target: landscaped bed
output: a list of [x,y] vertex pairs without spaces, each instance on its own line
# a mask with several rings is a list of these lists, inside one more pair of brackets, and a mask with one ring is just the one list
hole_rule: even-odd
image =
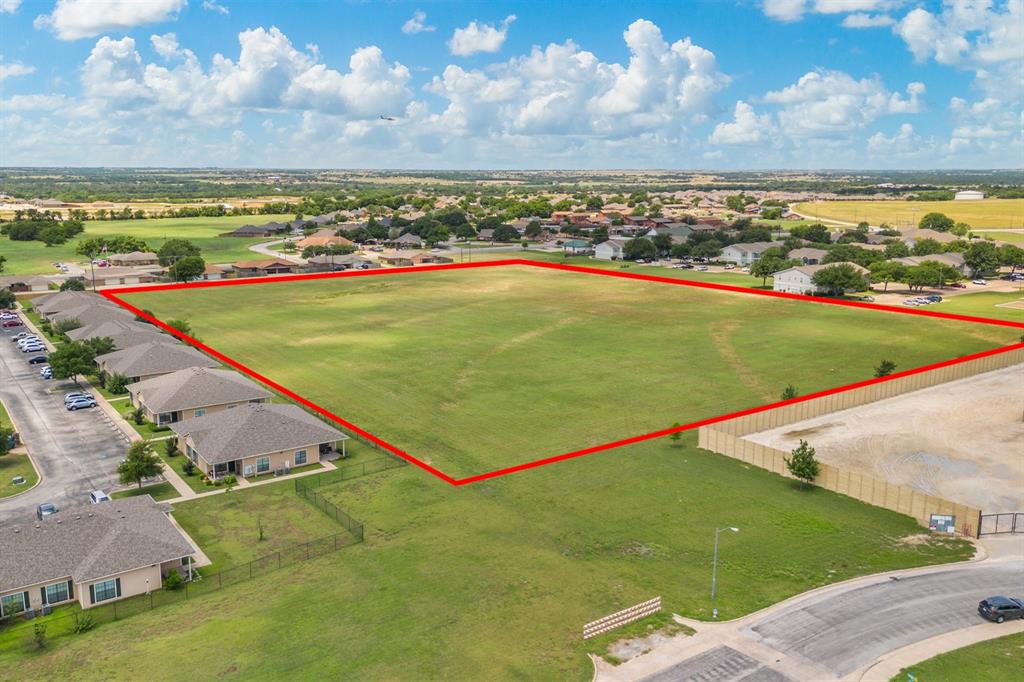
[[[8,497],[25,491],[33,487],[38,480],[38,475],[28,455],[9,453],[0,457],[0,498]],[[13,479],[19,476],[23,478],[24,482],[20,484],[13,483]]]

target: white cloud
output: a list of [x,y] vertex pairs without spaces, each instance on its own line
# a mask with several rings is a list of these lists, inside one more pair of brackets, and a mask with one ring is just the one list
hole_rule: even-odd
[[165,59],[171,59],[182,54],[177,38],[175,33],[168,33],[161,35],[152,35],[150,39],[154,49],[159,55]]
[[134,0],[58,0],[51,14],[37,16],[34,27],[50,29],[60,40],[75,40],[80,38],[96,36],[109,31],[126,31],[137,26],[171,20],[186,6],[188,0],[146,0],[142,2]]
[[[773,19],[784,22],[794,22],[803,19],[806,14],[839,14],[860,13],[863,18],[863,13],[889,10],[905,4],[906,0],[763,0],[762,9],[767,16]],[[849,26],[844,19],[843,25],[852,28],[863,28],[867,26]],[[864,19],[854,19],[855,24]]]
[[457,28],[448,42],[449,49],[452,54],[458,56],[469,56],[480,52],[494,53],[500,50],[507,36],[508,28],[517,17],[513,14],[509,14],[498,27],[488,24],[483,24],[473,20],[464,28]]
[[904,41],[916,60],[921,61],[931,58],[942,64],[978,68],[1003,62],[1024,63],[1024,0],[1007,0],[1002,6],[994,6],[992,0],[972,2],[968,0],[948,0],[941,12],[934,14],[922,8],[913,9],[897,25],[894,30]]
[[203,0],[201,7],[207,11],[212,11],[224,15],[228,15],[230,12],[229,8],[212,0]]
[[709,138],[709,143],[724,145],[755,145],[766,141],[772,133],[773,127],[770,114],[758,115],[750,105],[740,99],[736,104],[734,110],[734,120],[730,123],[724,122],[717,124]]
[[31,94],[29,95],[15,95],[0,101],[0,111],[10,112],[13,111],[26,111],[55,110],[66,105],[68,100],[64,95]]
[[917,155],[926,150],[925,142],[920,136],[916,134],[912,125],[908,123],[902,123],[896,135],[888,136],[879,131],[868,138],[867,143],[868,151],[873,155],[885,157],[896,155],[904,156]]
[[895,23],[895,19],[886,14],[877,14],[855,13],[845,17],[842,22],[842,27],[853,29],[861,29],[891,26]]
[[20,6],[23,0],[0,0],[0,13],[15,13]]
[[436,30],[435,26],[425,24],[427,16],[424,11],[416,10],[411,18],[404,23],[401,29],[404,34],[415,34],[423,32],[432,32]]
[[36,70],[34,66],[24,64],[20,62],[11,62],[7,63],[2,61],[2,55],[0,55],[0,81],[15,77],[27,75],[32,73]]
[[786,22],[792,22],[800,20],[808,9],[808,0],[764,0],[763,5],[763,11],[769,17],[776,20]]
[[807,73],[794,84],[781,90],[766,93],[763,98],[765,102],[782,106],[778,113],[779,126],[783,133],[792,138],[819,137],[847,134],[861,129],[883,115],[899,113],[916,113],[923,109],[919,97],[926,91],[923,83],[913,82],[906,86],[907,97],[888,90],[877,76],[858,80],[841,71],[820,70]]

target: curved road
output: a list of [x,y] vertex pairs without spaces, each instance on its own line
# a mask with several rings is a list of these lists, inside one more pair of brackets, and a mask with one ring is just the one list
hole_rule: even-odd
[[988,624],[975,612],[978,600],[996,594],[1024,594],[1024,537],[1000,537],[985,543],[994,553],[987,560],[872,576],[813,591],[738,620],[724,623],[693,623],[699,634],[689,638],[677,638],[618,667],[600,665],[598,680],[644,680],[648,682],[674,682],[688,680],[715,682],[861,679],[861,675],[879,658],[931,638],[981,625],[994,636],[1007,631],[997,624]]

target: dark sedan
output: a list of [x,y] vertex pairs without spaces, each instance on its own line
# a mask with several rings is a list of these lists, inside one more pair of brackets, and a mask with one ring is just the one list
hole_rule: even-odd
[[1007,620],[1011,620],[1024,618],[1024,600],[1002,596],[994,596],[981,601],[978,606],[978,611],[980,615],[990,621],[1001,623]]
[[38,355],[32,357],[28,359],[28,365],[41,364],[45,364],[48,360],[48,355]]

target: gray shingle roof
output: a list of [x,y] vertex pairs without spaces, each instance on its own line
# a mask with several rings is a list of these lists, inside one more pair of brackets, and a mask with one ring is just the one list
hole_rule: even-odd
[[48,315],[51,320],[57,321],[69,319],[77,319],[83,326],[105,321],[115,320],[130,321],[134,319],[134,314],[127,310],[106,302],[90,302],[83,305],[65,309]]
[[343,440],[349,437],[294,405],[249,404],[168,425],[177,435],[191,437],[196,451],[211,464],[223,463],[247,457]]
[[219,363],[193,348],[169,340],[148,342],[96,357],[96,364],[105,366],[108,372],[115,372],[130,377],[164,374],[191,367],[218,367]]
[[273,394],[237,372],[227,370],[192,367],[135,383],[127,387],[132,396],[140,396],[143,403],[151,410],[158,413],[270,398]]
[[46,295],[36,298],[33,302],[34,308],[42,314],[47,315],[66,309],[78,307],[90,303],[102,303],[107,301],[93,292],[64,291]]
[[166,340],[170,337],[162,335],[155,326],[131,321],[107,320],[77,328],[66,333],[69,338],[73,341],[104,337],[111,338],[116,348],[122,349],[152,341]]
[[148,494],[137,497],[118,499],[95,505],[65,509],[40,520],[30,517],[21,523],[10,523],[0,528],[0,592],[68,578],[81,582],[105,577],[126,571],[174,560],[193,554],[192,546],[167,517],[170,506],[155,503]]

